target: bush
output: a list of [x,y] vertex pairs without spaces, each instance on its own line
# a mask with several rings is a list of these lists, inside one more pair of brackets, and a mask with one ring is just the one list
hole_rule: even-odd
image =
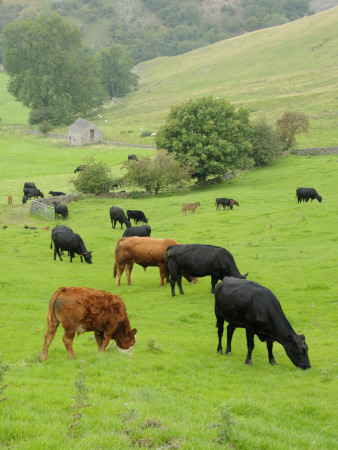
[[286,111],[276,122],[276,128],[283,146],[283,150],[286,151],[291,149],[295,147],[296,143],[295,134],[304,132],[308,132],[309,127],[309,123],[308,116],[301,112]]
[[282,152],[282,144],[277,133],[274,128],[266,123],[265,119],[261,119],[253,124],[252,149],[252,157],[254,160],[256,166],[265,165],[269,164],[271,161],[280,157]]
[[73,183],[76,190],[84,194],[92,194],[96,195],[106,193],[108,193],[114,181],[110,170],[103,161],[95,162],[94,157],[86,157],[84,164],[86,164],[86,169],[78,173],[77,177],[72,179],[70,183]]
[[146,137],[151,136],[152,132],[147,130],[145,131],[143,131],[141,135],[141,137]]

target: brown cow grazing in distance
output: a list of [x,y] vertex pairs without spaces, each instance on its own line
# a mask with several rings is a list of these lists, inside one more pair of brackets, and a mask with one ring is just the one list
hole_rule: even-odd
[[8,205],[11,205],[12,203],[12,196],[8,196]]
[[186,211],[189,210],[191,211],[191,214],[194,214],[195,211],[198,206],[200,206],[200,202],[196,202],[198,203],[190,204],[183,204],[182,207],[182,215],[186,215]]
[[[166,250],[169,245],[179,245],[179,243],[172,239],[158,239],[147,237],[142,237],[135,236],[131,237],[123,237],[118,240],[116,245],[114,270],[113,274],[116,279],[116,286],[120,286],[120,280],[125,268],[126,272],[128,286],[131,285],[131,273],[134,263],[138,264],[144,268],[144,271],[148,266],[159,267],[161,280],[160,282],[160,286],[164,286],[165,270]],[[197,279],[192,277],[188,277],[184,275],[190,283],[196,283]]]
[[47,316],[47,328],[44,339],[44,344],[41,357],[41,361],[46,361],[48,354],[48,349],[55,335],[57,329],[60,323],[64,329],[63,341],[68,353],[71,358],[75,358],[72,345],[73,340],[76,333],[80,334],[93,330],[98,347],[98,352],[103,353],[109,343],[110,339],[114,339],[120,351],[125,353],[132,354],[133,347],[135,340],[136,329],[131,329],[124,302],[119,296],[100,290],[83,287],[60,287],[53,295],[50,301]]

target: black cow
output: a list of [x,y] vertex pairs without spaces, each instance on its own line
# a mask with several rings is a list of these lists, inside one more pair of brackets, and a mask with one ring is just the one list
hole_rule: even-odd
[[79,165],[74,171],[74,173],[85,170],[86,169],[86,165]]
[[27,188],[32,188],[36,189],[36,186],[34,182],[25,182],[24,185],[24,189]]
[[22,198],[22,203],[25,204],[27,203],[27,197],[24,195]]
[[128,156],[128,161],[138,161],[138,159],[136,155],[135,154],[131,154],[129,155]]
[[34,198],[38,198],[39,197],[44,198],[44,194],[39,189],[33,188],[25,188],[24,190],[24,194],[27,198],[28,199],[34,197]]
[[254,335],[256,334],[262,342],[266,341],[270,365],[276,365],[272,350],[274,340],[282,345],[293,364],[302,369],[311,368],[308,356],[308,349],[304,335],[297,335],[286,318],[279,302],[275,295],[268,289],[252,281],[230,277],[226,277],[216,286],[215,301],[215,311],[217,323],[219,343],[216,351],[222,355],[222,340],[224,325],[224,321],[228,321],[227,334],[227,343],[226,354],[231,354],[231,342],[233,333],[236,327],[246,328],[247,345],[248,351],[245,363],[252,366],[252,359],[251,355],[254,348]]
[[68,207],[66,205],[62,205],[62,204],[56,201],[53,202],[56,217],[57,216],[62,216],[63,221],[64,220],[68,219],[69,215]]
[[232,211],[233,207],[233,202],[232,204],[231,199],[225,198],[216,198],[215,205],[216,203],[216,210],[217,210],[222,206],[223,206],[223,210],[225,210],[225,208],[229,209],[229,207]]
[[53,196],[57,196],[66,195],[65,193],[58,191],[49,191],[49,195],[50,194]]
[[[83,241],[79,234],[74,233],[66,229],[67,227],[63,227],[62,231],[59,227],[55,227],[52,231],[52,240],[54,243],[54,260],[56,260],[56,253],[62,262],[61,254],[60,250],[68,251],[70,256],[70,263],[77,253],[80,256],[83,263],[82,256],[87,264],[92,264],[92,251],[87,251]],[[52,242],[51,247],[52,249]]]
[[184,294],[181,283],[182,274],[184,273],[193,277],[203,277],[211,274],[211,293],[215,293],[215,286],[218,280],[222,280],[225,276],[233,276],[237,278],[246,278],[247,274],[241,276],[234,259],[231,253],[225,249],[221,247],[211,245],[195,244],[184,244],[186,245],[168,246],[166,254],[166,276],[170,274],[171,295],[175,297],[175,281],[177,283],[180,293]]
[[113,205],[110,209],[110,215],[112,226],[115,230],[116,223],[119,222],[121,225],[121,230],[124,223],[128,229],[132,226],[130,222],[125,215],[124,211],[120,208]]
[[299,204],[303,201],[308,202],[311,198],[311,202],[315,199],[319,200],[318,201],[318,202],[322,202],[322,198],[317,192],[314,188],[297,188],[296,192],[296,196]]
[[148,225],[140,225],[142,226],[137,226],[131,227],[126,229],[122,237],[130,237],[134,236],[145,237],[150,237],[151,233],[151,227]]
[[132,219],[134,220],[134,224],[137,225],[139,222],[148,223],[148,220],[143,212],[139,210],[127,210],[127,217],[129,221]]

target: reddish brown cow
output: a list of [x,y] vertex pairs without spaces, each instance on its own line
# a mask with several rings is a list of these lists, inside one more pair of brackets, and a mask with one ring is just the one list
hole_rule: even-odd
[[183,204],[182,207],[182,215],[186,215],[187,210],[190,210],[192,215],[195,211],[198,206],[200,206],[200,202],[196,202],[198,203],[190,204]]
[[[116,286],[120,286],[120,280],[125,268],[126,271],[127,281],[128,285],[131,285],[131,273],[134,263],[141,265],[145,269],[149,266],[159,267],[161,280],[160,286],[164,285],[165,272],[166,250],[169,245],[179,245],[179,243],[172,239],[158,239],[147,237],[140,237],[135,236],[131,237],[122,237],[117,241],[115,253],[114,276],[116,278]],[[196,278],[184,275],[190,283],[196,283],[197,279]]]
[[47,360],[48,349],[54,337],[60,322],[65,330],[63,341],[68,353],[71,358],[75,358],[72,345],[75,333],[81,334],[88,331],[94,331],[95,338],[98,346],[98,352],[103,353],[109,343],[110,339],[114,339],[120,351],[132,354],[132,348],[135,342],[136,329],[131,329],[124,302],[119,296],[100,290],[83,287],[60,287],[53,295],[50,301],[47,316],[47,328],[44,339],[44,344],[41,357],[41,361]]
[[10,196],[12,195],[8,196],[8,205],[11,205],[12,203],[12,196]]

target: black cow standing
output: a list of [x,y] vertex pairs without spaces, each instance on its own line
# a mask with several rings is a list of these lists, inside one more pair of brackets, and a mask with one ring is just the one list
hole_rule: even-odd
[[315,199],[319,200],[318,201],[318,202],[322,202],[322,198],[317,192],[314,188],[297,188],[296,192],[296,196],[299,204],[303,201],[308,202],[311,198],[311,202]]
[[135,154],[131,154],[129,155],[128,156],[128,161],[138,161],[138,159],[136,155]]
[[115,230],[116,223],[119,222],[121,225],[121,230],[124,223],[128,229],[132,226],[130,222],[125,215],[123,209],[115,206],[110,207],[110,215],[112,226]]
[[69,215],[68,207],[66,205],[62,205],[62,204],[56,201],[53,202],[55,213],[55,215],[58,216],[58,215],[62,216],[63,221],[64,220],[68,219]]
[[184,294],[181,283],[182,273],[194,277],[202,277],[211,275],[211,293],[215,293],[215,287],[218,280],[222,280],[225,276],[233,276],[237,278],[246,278],[247,274],[241,275],[238,269],[232,254],[224,248],[216,246],[199,244],[184,244],[186,245],[168,246],[166,254],[166,271],[170,273],[171,295],[175,297],[175,281],[177,283],[180,293]]
[[49,191],[49,195],[50,194],[53,196],[57,196],[66,195],[65,193],[58,191]]
[[216,198],[215,205],[216,203],[216,210],[217,210],[222,206],[223,206],[223,210],[228,209],[230,208],[231,210],[233,209],[233,205],[231,201],[231,199],[225,198]]
[[79,165],[74,171],[74,173],[85,170],[86,169],[86,165]]
[[25,182],[24,185],[24,189],[28,188],[32,188],[36,189],[36,186],[34,182]]
[[34,198],[38,198],[39,197],[44,198],[44,194],[39,189],[35,188],[24,188],[24,194],[27,198],[28,199],[34,197]]
[[82,263],[84,257],[85,262],[92,265],[92,251],[87,251],[84,243],[80,235],[72,232],[69,227],[62,227],[56,226],[52,231],[52,236],[51,249],[54,241],[54,260],[56,260],[56,254],[58,254],[61,262],[62,260],[61,254],[60,250],[64,251],[68,251],[70,256],[70,263],[72,260],[77,253],[81,258]]
[[130,237],[134,236],[145,237],[150,237],[151,233],[151,227],[148,225],[143,225],[139,226],[136,226],[128,228],[124,232],[122,237]]
[[148,220],[143,212],[139,210],[127,210],[127,217],[129,221],[132,219],[134,220],[134,224],[136,225],[140,222],[142,222],[146,224],[148,223]]
[[269,361],[273,365],[277,365],[272,352],[274,340],[282,345],[293,364],[302,369],[311,368],[308,356],[308,349],[304,335],[297,335],[286,318],[279,302],[275,295],[268,289],[252,281],[230,277],[226,277],[216,286],[215,301],[215,311],[217,323],[219,343],[216,351],[222,355],[222,341],[224,326],[224,321],[228,321],[226,354],[231,354],[231,340],[236,327],[246,328],[246,332],[248,352],[245,363],[252,366],[252,359],[251,355],[254,348],[254,335],[256,334],[262,342],[266,341]]

